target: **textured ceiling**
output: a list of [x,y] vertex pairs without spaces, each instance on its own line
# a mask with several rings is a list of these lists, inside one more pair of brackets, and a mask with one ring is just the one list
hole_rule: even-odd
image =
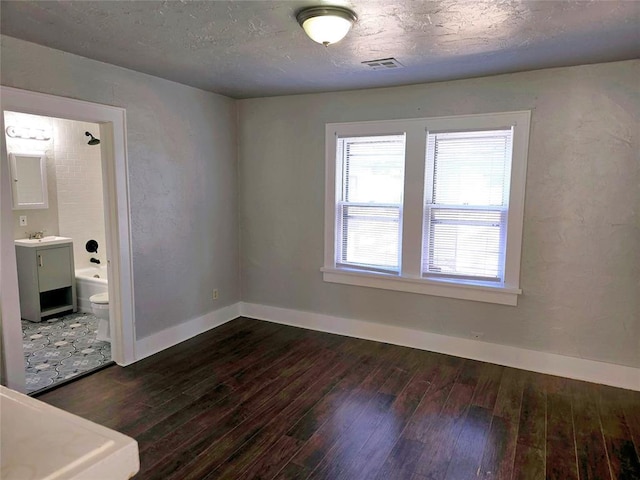
[[[360,18],[344,41],[326,48],[311,41],[295,21],[295,13],[302,7],[329,3],[320,1],[263,1],[2,1],[0,32],[7,35],[237,98],[399,85],[462,78],[542,68],[640,58],[640,1],[475,1],[361,0],[329,2],[352,8]],[[394,56],[405,66],[401,69],[374,71],[360,62]]]

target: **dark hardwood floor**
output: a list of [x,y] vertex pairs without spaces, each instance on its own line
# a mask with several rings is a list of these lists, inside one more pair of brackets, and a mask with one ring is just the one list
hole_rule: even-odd
[[427,352],[241,318],[126,368],[114,366],[40,396],[41,400],[132,436],[139,442],[141,470],[135,479],[408,479],[412,480],[492,478],[511,479],[640,479],[640,393]]

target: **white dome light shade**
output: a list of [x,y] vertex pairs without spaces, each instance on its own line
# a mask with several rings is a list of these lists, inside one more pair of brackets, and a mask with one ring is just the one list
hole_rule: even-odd
[[327,46],[337,42],[344,38],[357,18],[356,14],[350,10],[340,7],[313,7],[300,11],[297,15],[297,19],[299,23],[311,39],[316,42]]
[[343,39],[351,28],[352,23],[344,18],[333,16],[323,16],[319,17],[313,17],[305,21],[302,26],[309,37],[316,42],[322,44],[327,45],[335,43]]

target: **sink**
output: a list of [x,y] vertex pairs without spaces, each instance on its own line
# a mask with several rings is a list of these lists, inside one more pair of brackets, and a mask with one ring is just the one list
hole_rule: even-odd
[[16,246],[17,245],[29,247],[35,247],[47,245],[52,245],[70,243],[72,242],[72,238],[56,236],[47,236],[40,239],[19,239],[14,241]]

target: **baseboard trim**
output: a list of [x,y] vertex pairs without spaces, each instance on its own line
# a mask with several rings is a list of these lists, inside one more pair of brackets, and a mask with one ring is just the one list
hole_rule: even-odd
[[171,347],[191,338],[230,321],[239,316],[239,302],[209,313],[181,324],[166,329],[136,341],[135,348],[136,361],[140,360]]
[[92,313],[91,302],[87,299],[78,297],[77,300],[77,307],[79,311],[86,313]]
[[257,304],[239,302],[239,314],[251,318],[313,330],[410,347],[542,373],[640,391],[640,369],[626,366],[497,344],[443,335],[383,324]]

